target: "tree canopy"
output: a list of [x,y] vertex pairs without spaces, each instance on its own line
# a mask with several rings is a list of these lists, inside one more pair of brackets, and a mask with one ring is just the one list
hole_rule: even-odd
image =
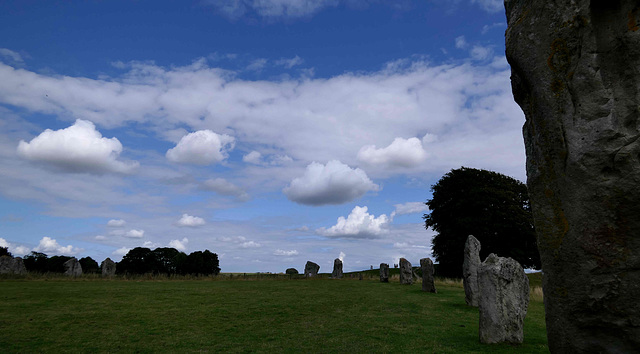
[[491,252],[503,257],[510,257],[516,260],[525,268],[540,268],[540,261],[527,189],[522,182],[502,174],[490,171],[462,167],[450,171],[431,187],[432,198],[426,202],[431,212],[424,215],[425,228],[431,228],[437,233],[432,242],[434,258],[440,263],[438,268],[440,275],[450,277],[461,277],[465,242],[469,235],[474,235],[481,243],[480,257],[483,261]]
[[147,273],[162,274],[197,274],[208,275],[212,274],[216,275],[220,272],[218,256],[208,250],[192,252],[188,255],[173,248],[156,248],[154,251],[148,248],[138,247],[129,251],[118,264],[116,269],[118,273],[124,273],[143,274]]

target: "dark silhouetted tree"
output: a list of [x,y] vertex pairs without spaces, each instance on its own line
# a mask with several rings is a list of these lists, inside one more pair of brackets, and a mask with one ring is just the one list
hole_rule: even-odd
[[65,272],[64,263],[73,257],[63,256],[53,256],[47,259],[47,269],[45,269],[49,272],[58,273],[63,273]]
[[11,253],[8,251],[8,247],[0,247],[0,256],[6,256],[13,257]]
[[491,171],[463,167],[450,171],[431,187],[432,198],[426,202],[431,212],[424,215],[425,227],[433,229],[437,233],[432,242],[434,256],[439,263],[438,270],[440,276],[453,277],[461,277],[464,247],[467,237],[473,234],[481,243],[481,260],[485,259],[491,252],[500,256],[513,258],[526,268],[540,268],[540,260],[526,185],[510,177]]
[[28,272],[36,272],[43,273],[47,272],[47,264],[48,256],[43,253],[33,251],[28,255],[27,255],[22,259]]
[[94,273],[98,273],[100,269],[100,268],[97,262],[90,257],[84,257],[79,260],[79,262],[82,268],[83,274]]
[[188,255],[185,263],[185,267],[186,273],[195,274],[209,275],[211,274],[215,275],[219,274],[220,270],[219,266],[219,262],[217,254],[213,253],[208,250],[203,251],[205,252],[199,251],[194,252]]
[[128,252],[116,266],[117,273],[124,273],[143,274],[152,272],[152,269],[155,258],[152,252],[149,248],[137,247]]

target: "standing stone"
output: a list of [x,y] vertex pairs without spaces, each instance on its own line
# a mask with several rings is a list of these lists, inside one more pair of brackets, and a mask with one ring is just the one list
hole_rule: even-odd
[[18,257],[14,258],[9,256],[0,256],[0,274],[15,274],[22,275],[27,273],[26,268],[22,259],[22,258]]
[[318,272],[319,272],[320,266],[314,262],[308,261],[305,266],[305,277],[312,277],[317,276]]
[[363,280],[363,275],[360,271],[359,276],[359,280]]
[[82,268],[78,260],[74,257],[64,262],[65,275],[74,277],[82,275]]
[[389,265],[385,263],[381,263],[380,266],[380,282],[389,282]]
[[478,301],[480,317],[479,324],[479,335],[481,343],[498,343],[502,342],[513,343],[523,343],[523,329],[524,319],[527,313],[529,298],[529,281],[521,265],[512,258],[504,258],[491,253],[478,269],[478,286],[480,290]]
[[341,279],[343,276],[343,262],[338,258],[337,257],[334,261],[334,265],[332,273],[332,278],[337,279]]
[[467,305],[477,307],[478,305],[478,288],[477,275],[478,269],[481,263],[480,257],[479,255],[481,247],[480,243],[474,236],[469,235],[466,242],[464,250],[463,273],[463,282],[465,293],[465,300]]
[[296,270],[298,269],[292,268],[288,268],[285,273],[289,275],[296,275],[300,273]]
[[422,276],[422,291],[434,293],[438,293],[437,292],[434,282],[434,275],[435,271],[432,260],[429,258],[424,258],[420,260]]
[[525,113],[524,135],[527,159],[527,181],[542,264],[547,334],[550,352],[637,352],[640,346],[640,187],[640,5],[637,0],[585,0],[563,1],[506,0],[505,4],[508,23],[506,35],[506,54],[511,67],[511,81],[514,98]]
[[412,285],[414,280],[413,279],[412,265],[411,264],[408,260],[404,258],[400,258],[400,282],[401,284]]
[[111,260],[110,258],[106,258],[101,264],[102,274],[102,276],[105,276],[110,277],[115,275],[116,271],[116,263]]

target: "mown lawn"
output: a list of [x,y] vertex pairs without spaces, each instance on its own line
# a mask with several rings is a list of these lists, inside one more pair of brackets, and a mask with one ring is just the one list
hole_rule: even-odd
[[543,305],[541,301],[531,301],[525,324],[525,342],[521,345],[483,345],[478,342],[478,309],[464,305],[464,289],[455,285],[438,284],[438,294],[423,293],[419,283],[406,287],[394,282],[385,284],[372,280],[303,280],[179,280],[149,281],[82,279],[72,280],[0,280],[0,347],[3,352],[289,352],[459,352],[547,352]]

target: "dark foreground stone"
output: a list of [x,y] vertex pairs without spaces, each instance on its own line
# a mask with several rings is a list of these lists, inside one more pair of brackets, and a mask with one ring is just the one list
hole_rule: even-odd
[[506,54],[512,70],[512,87],[515,100],[525,113],[524,134],[527,158],[527,179],[544,275],[543,280],[548,341],[551,352],[594,352],[623,353],[638,352],[640,345],[640,179],[640,3],[636,0],[580,0],[570,1],[506,0],[505,4],[508,23],[506,35]]

